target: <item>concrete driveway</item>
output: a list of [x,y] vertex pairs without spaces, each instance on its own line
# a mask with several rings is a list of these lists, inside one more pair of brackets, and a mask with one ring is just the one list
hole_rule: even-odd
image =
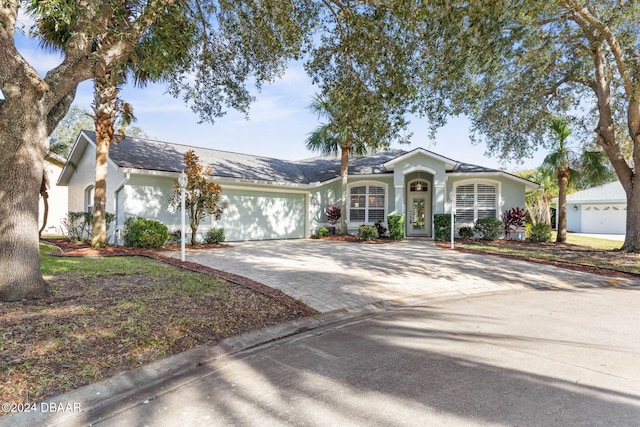
[[[230,248],[187,252],[187,260],[246,277],[280,290],[322,312],[327,312],[389,301],[401,304],[437,297],[471,295],[481,293],[528,289],[552,289],[585,288],[597,286],[630,286],[632,281],[615,279],[538,264],[490,256],[469,254],[438,248],[431,239],[408,239],[397,243],[379,244],[359,244],[306,239],[232,243]],[[179,257],[175,252],[167,255]]]

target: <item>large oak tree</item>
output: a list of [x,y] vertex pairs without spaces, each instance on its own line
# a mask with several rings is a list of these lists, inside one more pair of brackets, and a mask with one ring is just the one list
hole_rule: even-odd
[[[551,146],[547,128],[550,118],[560,116],[569,117],[584,124],[583,140],[593,139],[606,154],[627,195],[627,235],[622,249],[640,253],[640,180],[636,170],[640,162],[640,26],[640,2],[618,0],[479,0],[471,2],[460,0],[443,0],[431,3],[430,7],[423,9],[424,16],[416,21],[416,28],[422,33],[428,50],[443,59],[441,66],[425,68],[421,105],[435,106],[434,97],[442,99],[440,109],[443,115],[465,113],[471,120],[474,139],[487,143],[489,150],[506,159],[516,160],[531,153],[537,148]],[[625,146],[630,137],[633,146],[631,159],[625,158]],[[619,133],[624,128],[626,135]]]
[[[38,198],[43,172],[43,160],[47,150],[47,138],[68,110],[80,82],[94,77],[97,63],[107,71],[130,59],[145,39],[154,23],[167,18],[178,4],[199,29],[198,43],[185,53],[189,57],[184,66],[173,71],[169,86],[175,96],[181,95],[206,120],[212,120],[230,106],[245,111],[252,99],[245,82],[252,80],[257,84],[271,79],[281,73],[288,58],[296,56],[308,32],[305,27],[313,15],[313,8],[303,1],[230,1],[122,0],[77,2],[73,1],[25,2],[6,0],[0,6],[0,87],[3,97],[0,101],[0,246],[0,301],[40,297],[48,294],[48,286],[40,274],[38,246]],[[14,33],[21,7],[33,10],[35,23],[49,25],[62,36],[62,62],[42,77],[16,48]],[[84,13],[74,13],[79,4]]]

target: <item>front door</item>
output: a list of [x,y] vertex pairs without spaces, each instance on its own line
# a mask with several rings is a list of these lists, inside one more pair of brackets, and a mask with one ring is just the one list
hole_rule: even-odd
[[407,234],[409,236],[425,236],[430,235],[431,230],[429,206],[429,201],[426,194],[410,194],[408,208],[408,218],[409,218]]

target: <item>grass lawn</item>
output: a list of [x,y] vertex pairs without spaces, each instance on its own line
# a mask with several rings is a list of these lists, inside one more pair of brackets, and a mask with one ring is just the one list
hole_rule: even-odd
[[226,337],[307,315],[306,307],[297,302],[289,303],[225,281],[212,275],[184,270],[157,260],[140,257],[112,257],[78,258],[53,256],[58,249],[48,244],[41,244],[41,269],[52,290],[52,296],[40,300],[0,303],[0,402],[12,403],[33,402],[62,393],[153,361],[203,344],[212,343]]
[[476,240],[456,241],[456,247],[464,249],[513,257],[532,258],[541,260],[583,265],[597,268],[621,271],[640,275],[640,255],[627,253],[618,251],[624,242],[583,236],[569,233],[567,239],[567,243],[561,244],[554,243],[556,236],[554,231],[551,243],[534,243],[519,241],[507,241],[501,240],[493,242]]
[[[567,243],[569,244],[582,246],[587,247],[594,249],[613,250],[618,249],[622,246],[623,242],[616,240],[612,240],[601,238],[591,237],[583,235],[571,233],[567,233]],[[553,231],[551,241],[554,242],[557,237],[557,232]]]

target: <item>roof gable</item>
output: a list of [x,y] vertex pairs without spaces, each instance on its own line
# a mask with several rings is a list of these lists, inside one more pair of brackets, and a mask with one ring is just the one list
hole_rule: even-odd
[[409,159],[418,155],[424,155],[433,159],[444,163],[447,170],[452,169],[460,163],[453,160],[443,156],[437,154],[428,150],[419,147],[409,152],[403,152],[395,157],[384,163],[383,166],[385,170],[392,171],[395,165],[401,161],[405,161]]

